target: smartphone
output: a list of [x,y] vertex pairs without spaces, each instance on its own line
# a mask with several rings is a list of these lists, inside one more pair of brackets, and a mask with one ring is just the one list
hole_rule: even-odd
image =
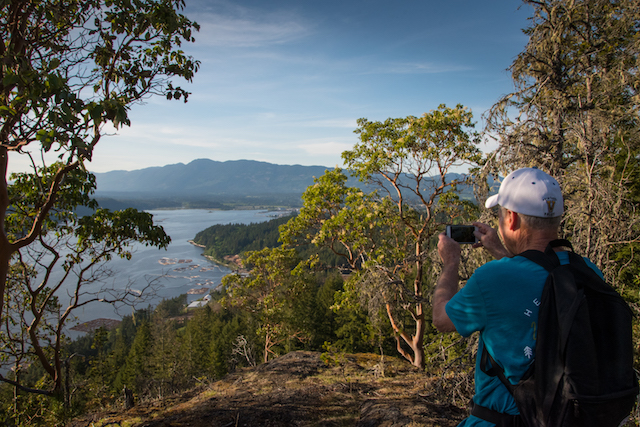
[[478,242],[474,234],[476,227],[471,225],[446,225],[446,235],[461,244],[474,244]]

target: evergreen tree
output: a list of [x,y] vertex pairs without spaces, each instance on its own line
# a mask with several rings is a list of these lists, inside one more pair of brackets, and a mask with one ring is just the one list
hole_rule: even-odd
[[149,382],[152,372],[149,365],[148,360],[152,344],[151,327],[149,321],[143,321],[137,331],[125,364],[120,374],[119,382],[141,395],[149,392]]
[[212,375],[212,368],[211,370],[212,359],[210,351],[210,344],[213,338],[213,330],[214,314],[208,305],[200,309],[197,309],[193,317],[189,319],[181,335],[182,347],[182,356],[186,365],[186,369],[190,376],[200,377]]
[[323,283],[317,289],[314,296],[314,300],[309,310],[307,315],[311,322],[310,328],[311,332],[308,348],[315,351],[321,350],[326,342],[335,342],[337,325],[336,318],[336,314],[332,309],[336,292],[342,290],[343,286],[343,280],[339,275],[334,274],[325,278]]
[[153,394],[162,398],[183,386],[188,378],[184,376],[183,364],[183,360],[180,356],[181,347],[179,344],[176,329],[175,321],[168,319],[163,311],[156,311],[151,324],[151,344],[147,362],[150,366],[150,378],[153,384]]

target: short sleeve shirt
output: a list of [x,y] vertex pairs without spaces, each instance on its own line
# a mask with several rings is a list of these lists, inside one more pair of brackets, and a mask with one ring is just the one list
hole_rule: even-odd
[[[505,370],[505,375],[511,383],[517,383],[533,362],[535,355],[535,346],[537,330],[538,309],[542,292],[548,273],[543,267],[523,257],[518,256],[490,262],[477,269],[467,283],[446,305],[446,312],[460,334],[466,337],[477,331],[481,332],[475,372],[475,395],[473,399],[476,404],[507,414],[519,414],[518,409],[513,398],[497,377],[489,377],[479,368],[483,345]],[[471,416],[460,425],[465,427],[474,426],[492,426],[493,424]],[[568,264],[568,252],[557,252],[561,264]],[[599,271],[590,261],[586,260],[589,265],[601,275]]]

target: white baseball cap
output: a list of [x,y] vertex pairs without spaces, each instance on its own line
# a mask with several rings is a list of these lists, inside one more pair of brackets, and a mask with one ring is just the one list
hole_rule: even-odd
[[522,168],[511,173],[502,181],[498,193],[488,198],[485,204],[486,208],[491,208],[498,205],[515,212],[536,217],[557,217],[562,215],[564,211],[563,198],[560,186],[556,180],[546,173],[536,168]]

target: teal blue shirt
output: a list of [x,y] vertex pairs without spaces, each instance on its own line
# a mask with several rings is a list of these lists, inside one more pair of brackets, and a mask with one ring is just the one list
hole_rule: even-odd
[[[483,345],[489,352],[504,368],[506,377],[513,383],[517,383],[534,360],[538,313],[541,295],[548,273],[543,267],[523,257],[516,256],[490,262],[477,269],[467,283],[446,305],[446,312],[460,334],[466,337],[477,331],[480,331],[480,342],[476,362],[474,403],[507,414],[519,414],[518,409],[513,398],[498,377],[489,377],[479,368]],[[493,426],[493,424],[471,416],[459,426]],[[568,264],[568,252],[557,252],[561,264]],[[598,274],[603,275],[590,261],[585,260]]]

